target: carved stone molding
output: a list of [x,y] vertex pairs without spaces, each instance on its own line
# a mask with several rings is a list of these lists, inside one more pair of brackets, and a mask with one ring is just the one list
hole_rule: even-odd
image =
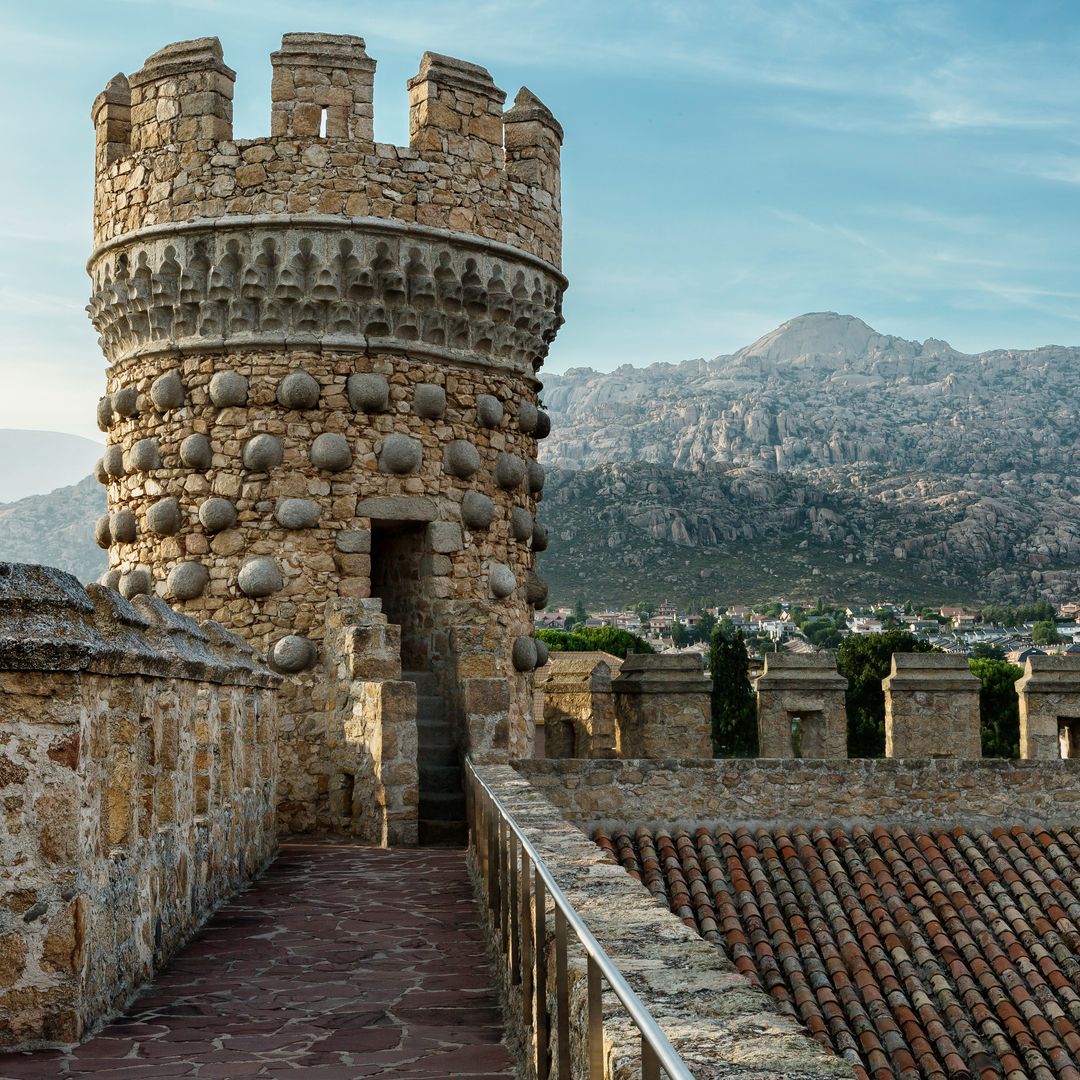
[[504,367],[529,376],[539,368],[562,322],[561,303],[565,280],[554,268],[526,253],[473,236],[420,227],[404,228],[375,219],[253,217],[152,227],[102,247],[89,261],[93,292],[87,309],[109,362],[163,351],[307,344],[432,355],[459,362]]

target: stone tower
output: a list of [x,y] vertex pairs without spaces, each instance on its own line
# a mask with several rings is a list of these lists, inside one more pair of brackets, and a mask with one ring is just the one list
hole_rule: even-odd
[[[124,594],[155,593],[186,613],[219,621],[265,651],[288,678],[280,740],[283,826],[353,829],[374,793],[387,804],[381,838],[409,839],[409,810],[415,818],[415,735],[388,741],[379,724],[416,715],[416,689],[400,691],[403,670],[431,677],[450,712],[457,751],[492,756],[524,755],[530,747],[531,671],[546,652],[532,639],[532,611],[547,598],[533,563],[547,536],[535,517],[545,478],[535,453],[550,424],[538,403],[538,370],[561,323],[560,126],[543,104],[524,87],[511,108],[485,68],[429,52],[409,84],[410,147],[373,142],[373,61],[360,37],[288,33],[272,58],[270,137],[235,141],[231,125],[234,77],[215,37],[169,44],[131,76],[114,76],[92,106],[97,146],[90,312],[109,366],[98,418],[109,444],[98,469],[110,505],[96,532],[111,561],[106,581]],[[360,740],[364,761],[341,764]]]

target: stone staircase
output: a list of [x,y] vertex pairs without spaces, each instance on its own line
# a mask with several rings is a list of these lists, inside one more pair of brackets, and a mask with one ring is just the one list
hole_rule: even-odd
[[423,846],[464,846],[467,839],[462,763],[448,718],[445,701],[439,691],[434,675],[425,671],[404,671],[401,677],[415,684],[417,691],[417,702],[419,798],[419,843]]

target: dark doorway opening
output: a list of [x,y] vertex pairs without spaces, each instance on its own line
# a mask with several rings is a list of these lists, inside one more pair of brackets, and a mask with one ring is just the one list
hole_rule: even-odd
[[401,659],[403,671],[424,671],[429,667],[432,620],[430,589],[423,573],[424,566],[426,522],[379,522],[372,522],[371,569],[372,595],[382,600],[382,609],[389,622],[401,628]]

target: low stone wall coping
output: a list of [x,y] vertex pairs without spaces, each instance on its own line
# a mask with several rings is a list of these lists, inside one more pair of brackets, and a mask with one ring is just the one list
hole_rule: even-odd
[[[780,1014],[765,993],[751,986],[720,949],[703,940],[598,848],[585,834],[566,821],[556,807],[510,766],[480,766],[476,770],[516,820],[572,904],[668,1037],[694,1076],[701,1080],[742,1077],[815,1078],[853,1076],[849,1065],[820,1048],[794,1021]],[[612,1076],[637,1075],[631,1062],[637,1052],[636,1031],[611,991],[604,991],[605,1041]],[[571,965],[583,964],[583,954],[571,935]],[[571,971],[572,987],[578,977]]]
[[84,588],[74,576],[54,568],[32,564],[0,563],[0,670],[25,671],[91,672],[110,675],[146,675],[258,686],[277,686],[282,680],[244,640],[213,621],[202,625],[172,609],[159,598],[142,595],[129,602],[113,590],[95,584]]

